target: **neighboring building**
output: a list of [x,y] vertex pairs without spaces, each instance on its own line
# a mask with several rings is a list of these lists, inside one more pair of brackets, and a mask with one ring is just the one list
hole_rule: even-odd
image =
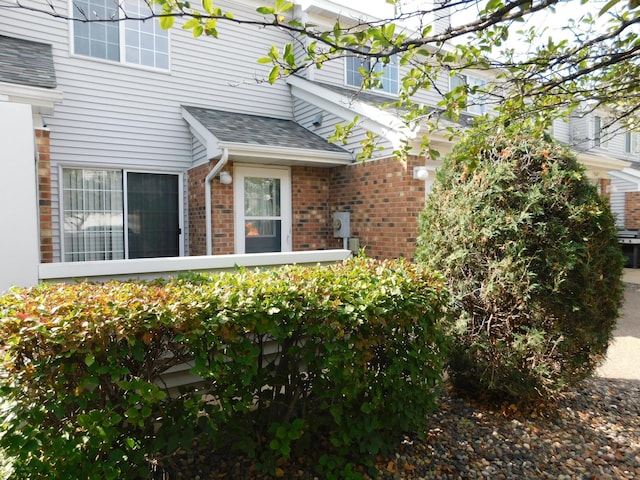
[[[404,142],[418,142],[424,132],[408,130],[397,116],[379,106],[397,94],[402,68],[393,62],[384,68],[380,90],[359,93],[361,58],[346,58],[271,85],[264,81],[270,68],[256,62],[272,44],[281,45],[291,40],[286,32],[276,29],[251,27],[219,22],[219,39],[197,38],[177,27],[165,32],[154,22],[81,23],[62,20],[18,8],[4,10],[0,23],[0,113],[5,118],[0,178],[16,178],[0,195],[0,219],[18,229],[5,237],[0,260],[25,266],[27,277],[16,276],[14,268],[1,270],[0,288],[61,276],[114,275],[113,266],[129,261],[133,273],[140,259],[280,252],[318,252],[362,247],[372,257],[413,257],[418,218],[431,182],[417,171],[436,168],[437,162],[415,155],[402,162],[391,153]],[[357,13],[326,0],[301,1],[292,14],[314,23],[333,22],[338,14],[352,19]],[[584,154],[584,160],[594,181],[607,179],[607,172],[629,166],[614,155]],[[355,161],[368,130],[380,135],[380,148],[368,162]],[[487,82],[486,73],[468,72],[455,77],[439,79],[441,92],[463,83]],[[337,124],[357,119],[358,125],[344,146],[328,142]],[[258,1],[219,3],[242,16],[261,18],[255,11]],[[97,11],[103,17],[119,14],[110,10],[111,0],[98,0],[85,4],[75,1],[85,11]],[[452,146],[445,136],[429,133],[433,147],[446,154]],[[10,121],[14,106],[30,106],[31,122],[25,126],[23,109],[20,122]],[[435,106],[440,99],[436,89],[420,93],[419,102]],[[481,98],[465,112],[471,116],[486,112]],[[56,10],[66,13],[71,4],[64,0],[52,0]],[[30,148],[26,129],[35,140],[36,166]],[[436,28],[445,29],[446,18],[433,20]],[[560,139],[573,127],[558,125]],[[37,255],[28,245],[36,231]],[[37,213],[24,208],[25,202],[37,206]],[[20,149],[7,146],[20,137]],[[68,275],[55,272],[69,266]],[[608,154],[600,143],[600,154]]]

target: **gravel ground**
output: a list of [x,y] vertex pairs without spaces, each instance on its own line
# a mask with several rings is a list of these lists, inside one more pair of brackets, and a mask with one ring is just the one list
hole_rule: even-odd
[[[591,479],[640,479],[640,381],[595,378],[586,381],[574,392],[558,404],[537,412],[521,412],[514,406],[506,406],[492,410],[478,406],[474,402],[449,396],[446,392],[442,395],[440,408],[431,414],[425,440],[407,438],[398,445],[394,455],[378,460],[379,478],[384,480],[453,479],[564,479],[568,480]],[[185,479],[199,480],[212,479],[267,479],[273,477],[256,475],[249,459],[233,458],[209,452],[194,456],[174,458],[164,464],[168,469],[164,480]],[[276,478],[314,480],[323,479],[302,463],[283,465]]]

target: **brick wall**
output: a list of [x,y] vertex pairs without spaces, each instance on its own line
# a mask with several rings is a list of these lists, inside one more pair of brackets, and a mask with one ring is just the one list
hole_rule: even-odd
[[50,136],[49,130],[36,129],[35,135],[38,163],[37,162],[38,174],[38,194],[40,249],[40,259],[41,263],[53,263],[53,237],[52,226],[51,193]]
[[291,171],[292,185],[293,251],[318,250],[337,247],[332,242],[331,217],[329,202],[329,187],[331,176],[331,169],[314,167],[293,167]]
[[371,161],[334,169],[331,184],[330,211],[351,211],[351,237],[359,238],[361,247],[368,256],[376,258],[389,258],[404,257],[412,260],[415,251],[419,213],[424,208],[425,194],[425,182],[413,179],[413,166],[425,165],[424,158],[411,157],[405,162],[393,158]]
[[640,192],[625,192],[625,227],[631,229],[640,229]]
[[[417,219],[424,206],[425,192],[425,182],[412,179],[413,166],[424,165],[424,159],[412,156],[405,163],[393,158],[333,168],[307,167],[292,167],[292,175],[293,251],[339,248],[343,248],[343,239],[333,237],[332,214],[336,211],[351,211],[351,227],[352,237],[358,238],[367,255],[377,258],[413,257],[417,233]],[[213,243],[213,254],[227,254],[234,253],[233,185],[221,185],[216,177],[212,183]],[[190,170],[188,174],[189,196],[189,255],[206,255],[205,209],[204,204],[204,180],[213,165],[207,164]],[[223,169],[232,170],[229,163]]]
[[[188,190],[189,254],[193,256],[206,255],[206,224],[205,191],[204,183],[206,176],[214,165],[209,163],[192,169],[188,171]],[[233,209],[233,185],[222,185],[216,176],[211,182],[212,204],[213,254],[234,254]],[[232,171],[231,161],[222,169],[226,171]]]

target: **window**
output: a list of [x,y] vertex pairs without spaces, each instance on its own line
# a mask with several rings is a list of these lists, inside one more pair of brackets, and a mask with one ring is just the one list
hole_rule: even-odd
[[482,115],[486,113],[486,99],[483,91],[486,86],[486,81],[483,79],[464,74],[457,74],[450,78],[450,90],[454,90],[457,88],[467,87],[467,103],[465,108],[465,112],[476,115]]
[[[132,20],[126,21],[102,22],[86,22],[76,21],[72,22],[73,26],[74,54],[163,69],[169,69],[169,53],[168,31],[162,30],[156,18],[145,21]],[[107,19],[116,19],[125,14],[134,18],[149,15],[149,8],[143,0],[125,0],[120,4],[113,0],[74,0],[73,5],[74,18],[80,20],[88,18]]]
[[606,129],[606,125],[607,121],[603,117],[596,115],[593,120],[593,146],[596,147],[606,149],[608,146],[608,134]]
[[625,132],[625,153],[630,154],[636,154],[640,153],[640,149],[639,134],[638,132]]
[[286,169],[255,168],[246,166],[237,166],[235,170],[234,192],[235,227],[236,253],[258,253],[291,251],[291,198],[290,171]]
[[371,72],[381,74],[375,78],[375,85],[373,89],[393,94],[397,94],[399,90],[399,72],[397,60],[395,56],[391,57],[390,62],[386,65],[381,61],[376,61],[375,59],[354,57],[346,57],[346,84],[350,86],[362,87],[364,79],[363,72]]
[[119,170],[101,170],[65,168],[63,172],[63,262],[80,261],[180,256],[179,175],[128,172]]

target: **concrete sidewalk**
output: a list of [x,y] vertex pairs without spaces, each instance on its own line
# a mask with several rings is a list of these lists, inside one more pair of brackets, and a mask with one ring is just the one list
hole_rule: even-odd
[[640,269],[624,269],[623,278],[626,285],[624,301],[614,336],[614,340],[609,347],[606,360],[596,373],[599,377],[640,380]]

